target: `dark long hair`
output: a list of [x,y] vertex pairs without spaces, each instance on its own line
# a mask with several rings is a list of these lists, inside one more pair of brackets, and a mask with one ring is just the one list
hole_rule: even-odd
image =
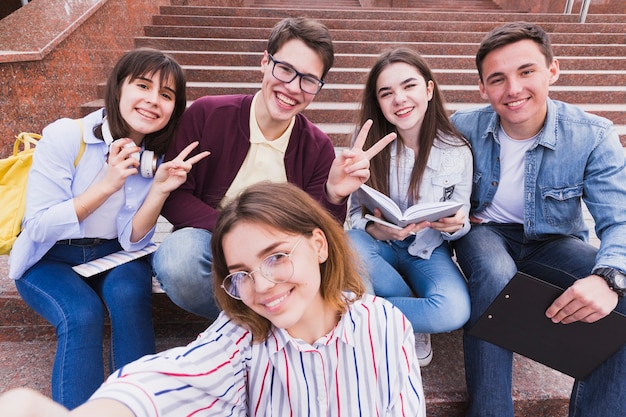
[[[170,120],[162,130],[145,135],[143,146],[147,149],[153,151],[158,155],[164,154],[172,139],[178,122],[186,107],[186,82],[184,73],[180,65],[171,57],[158,50],[147,48],[138,48],[125,53],[116,64],[108,79],[105,94],[105,108],[111,134],[115,138],[127,137],[130,131],[119,110],[122,86],[128,79],[133,80],[145,75],[151,76],[159,71],[160,83],[173,81],[175,90],[175,106]],[[95,133],[97,137],[102,137],[99,125]]]
[[[357,127],[362,126],[368,119],[372,119],[373,123],[363,148],[368,149],[377,141],[389,133],[396,131],[396,127],[386,119],[379,105],[376,90],[376,83],[382,71],[391,64],[398,63],[404,63],[415,67],[427,83],[431,80],[434,85],[432,98],[429,102],[419,134],[418,142],[419,150],[415,156],[415,162],[408,191],[413,201],[419,201],[419,188],[432,147],[437,145],[436,139],[444,143],[454,146],[469,146],[467,142],[452,124],[448,117],[443,96],[428,64],[417,52],[411,49],[402,47],[386,51],[380,55],[370,71],[364,88]],[[391,155],[391,147],[387,146],[371,160],[369,185],[389,196],[389,175]],[[399,150],[402,145],[398,143]]]

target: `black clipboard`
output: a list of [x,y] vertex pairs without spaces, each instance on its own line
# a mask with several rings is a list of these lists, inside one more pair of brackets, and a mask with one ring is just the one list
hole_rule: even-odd
[[626,341],[626,316],[615,311],[604,318],[594,323],[577,322],[568,324],[555,324],[545,316],[545,312],[555,299],[563,292],[561,288],[526,274],[518,272],[469,331],[469,335],[479,338],[527,357],[575,378],[583,379],[605,360],[617,351]]

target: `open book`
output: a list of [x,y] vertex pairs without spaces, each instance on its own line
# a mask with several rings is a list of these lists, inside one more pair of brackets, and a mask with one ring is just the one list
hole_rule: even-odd
[[373,214],[375,207],[381,211],[385,221],[367,214],[365,218],[385,224],[391,227],[397,227],[402,228],[410,224],[426,221],[435,221],[442,218],[454,215],[463,205],[462,203],[448,201],[444,202],[422,203],[414,205],[408,208],[403,212],[393,200],[376,190],[364,184],[357,191],[360,202]]

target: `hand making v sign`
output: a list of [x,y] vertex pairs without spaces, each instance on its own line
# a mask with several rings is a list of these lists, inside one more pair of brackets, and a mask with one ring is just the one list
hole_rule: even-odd
[[389,133],[378,141],[370,148],[366,152],[362,149],[373,122],[371,120],[367,120],[361,129],[351,149],[343,151],[340,155],[336,157],[331,167],[326,185],[326,192],[330,202],[339,204],[347,197],[369,179],[370,173],[369,168],[370,164],[370,160],[397,137],[396,133]]

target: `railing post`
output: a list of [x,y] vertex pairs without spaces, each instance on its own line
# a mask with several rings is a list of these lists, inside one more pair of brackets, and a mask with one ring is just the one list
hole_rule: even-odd
[[590,4],[590,0],[583,0],[583,2],[581,6],[581,10],[579,16],[579,23],[585,23],[586,18],[587,14]]
[[[586,18],[590,4],[590,0],[582,0],[581,9],[579,15],[579,23],[585,23]],[[564,14],[571,14],[572,12],[573,7],[574,3],[574,0],[567,0],[566,3],[565,7]]]

